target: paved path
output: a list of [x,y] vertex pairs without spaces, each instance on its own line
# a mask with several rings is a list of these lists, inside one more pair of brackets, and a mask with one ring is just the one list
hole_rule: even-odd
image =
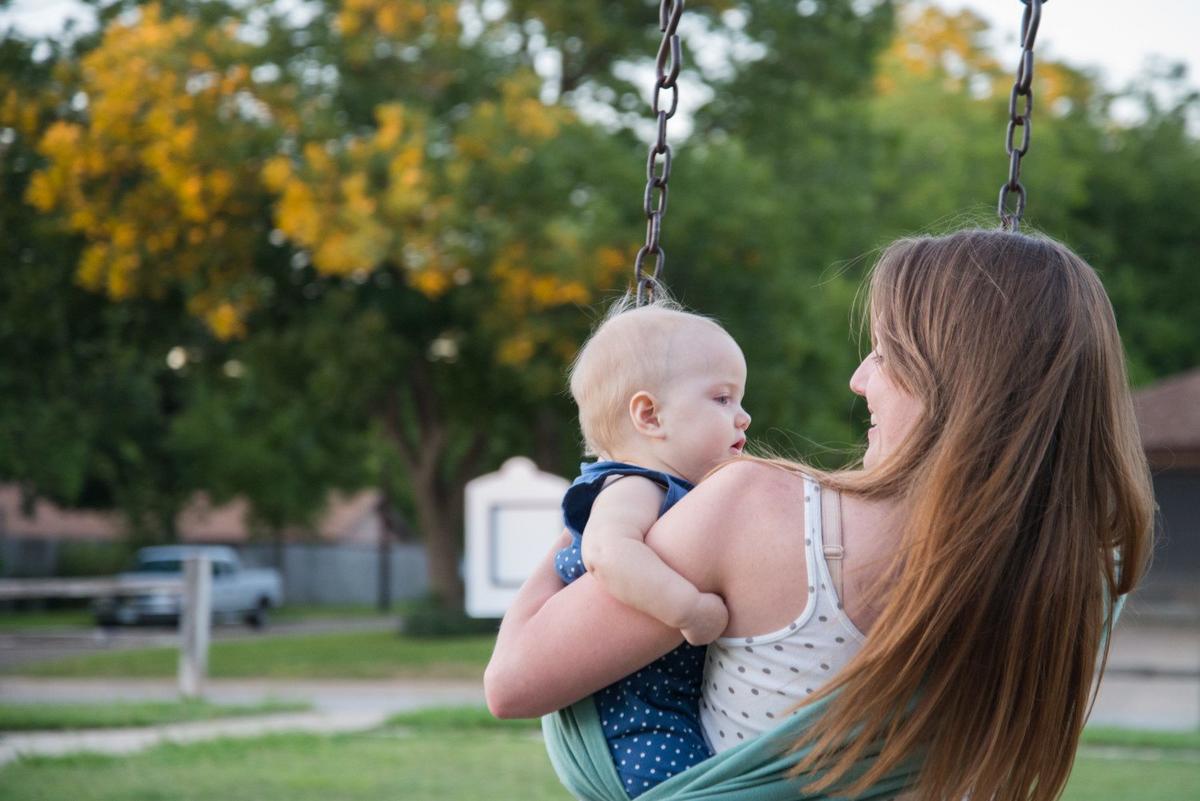
[[[85,751],[112,754],[128,754],[165,742],[186,743],[224,737],[255,737],[277,732],[305,732],[328,733],[368,730],[377,727],[396,712],[439,706],[483,705],[483,687],[474,681],[276,681],[210,680],[204,697],[217,704],[252,704],[268,700],[301,701],[313,704],[313,712],[277,714],[134,728],[61,732],[40,732],[0,735],[0,766],[26,755],[53,756]],[[0,702],[51,702],[80,703],[143,700],[174,700],[179,694],[173,680],[108,680],[0,678]]]
[[1200,730],[1200,618],[1192,616],[1170,620],[1148,613],[1135,599],[1130,601],[1115,630],[1106,674],[1090,719],[1091,724],[1135,728],[1186,731]]

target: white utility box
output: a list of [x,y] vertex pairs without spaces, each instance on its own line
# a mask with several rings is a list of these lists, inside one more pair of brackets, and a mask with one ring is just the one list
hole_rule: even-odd
[[503,616],[522,584],[549,550],[564,528],[561,511],[562,498],[570,483],[562,477],[538,471],[534,462],[522,456],[507,459],[498,472],[478,477],[467,484],[465,491],[465,601],[467,614],[474,617],[491,618]]

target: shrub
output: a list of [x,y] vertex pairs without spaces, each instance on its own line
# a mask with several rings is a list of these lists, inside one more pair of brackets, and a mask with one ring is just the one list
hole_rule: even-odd
[[493,634],[498,630],[499,619],[485,619],[468,617],[463,611],[451,608],[434,598],[427,598],[413,604],[404,615],[401,626],[402,633],[409,636],[432,637],[449,637],[479,634]]
[[63,577],[79,577],[113,575],[129,568],[134,562],[134,549],[131,545],[121,542],[61,542],[58,548],[56,570],[56,574]]

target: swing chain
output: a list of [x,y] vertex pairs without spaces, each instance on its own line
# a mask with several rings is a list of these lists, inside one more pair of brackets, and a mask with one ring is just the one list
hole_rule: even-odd
[[[1024,5],[1021,28],[1022,53],[1009,101],[1005,146],[1006,153],[1009,157],[1009,169],[1008,180],[1000,189],[998,211],[1002,228],[1014,232],[1018,230],[1026,205],[1027,193],[1019,179],[1021,160],[1028,152],[1031,139],[1033,100],[1032,84],[1034,69],[1034,47],[1041,17],[1041,7],[1046,0],[1020,0]],[[1011,213],[1007,211],[1009,193],[1016,194],[1015,208]],[[1021,128],[1021,139],[1019,147],[1014,141],[1017,127]],[[1023,106],[1018,114],[1018,105]]]
[[[643,198],[643,211],[647,220],[647,231],[645,243],[635,257],[634,273],[637,307],[653,299],[656,288],[661,286],[659,278],[665,262],[665,254],[660,243],[662,220],[667,208],[668,186],[672,161],[672,150],[667,141],[667,123],[676,113],[679,97],[678,78],[682,62],[681,44],[677,29],[686,0],[660,0],[659,15],[659,28],[664,34],[656,58],[657,77],[652,96],[652,110],[656,118],[657,128],[656,138],[649,148],[646,170],[647,180]],[[644,263],[648,254],[655,257],[653,272],[647,273]],[[664,108],[662,104],[664,90],[670,90],[669,107]]]

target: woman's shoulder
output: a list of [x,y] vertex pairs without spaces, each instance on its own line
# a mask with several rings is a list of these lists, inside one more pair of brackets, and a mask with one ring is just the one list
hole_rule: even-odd
[[742,458],[726,464],[705,477],[678,506],[686,508],[688,516],[697,522],[708,520],[724,529],[736,520],[740,529],[756,525],[769,526],[782,520],[803,520],[805,476],[799,471],[753,458]]
[[718,468],[702,481],[693,492],[703,490],[710,495],[723,494],[741,497],[785,497],[801,493],[806,477],[799,466],[786,465],[752,457],[733,460]]
[[659,520],[648,534],[646,541],[668,564],[702,589],[712,592],[724,588],[727,578],[745,558],[760,559],[762,553],[773,552],[779,538],[804,523],[804,478],[801,474],[747,457],[732,462],[710,474]]

